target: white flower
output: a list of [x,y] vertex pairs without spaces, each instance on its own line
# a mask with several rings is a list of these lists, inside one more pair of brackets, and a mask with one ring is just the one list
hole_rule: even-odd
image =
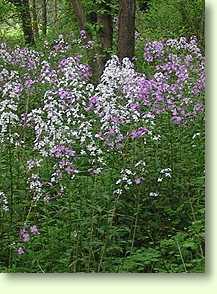
[[2,208],[5,212],[8,212],[9,210],[8,201],[6,196],[4,192],[0,192],[0,204]]
[[149,195],[151,197],[158,197],[159,195],[159,193],[155,192],[150,192]]
[[116,185],[118,185],[123,181],[120,179],[116,181]]
[[122,189],[118,189],[114,191],[113,194],[121,195],[123,191]]
[[161,135],[155,135],[153,138],[154,141],[159,141],[161,137]]
[[200,135],[199,131],[198,133],[195,133],[192,137],[193,141],[197,136],[201,136]]

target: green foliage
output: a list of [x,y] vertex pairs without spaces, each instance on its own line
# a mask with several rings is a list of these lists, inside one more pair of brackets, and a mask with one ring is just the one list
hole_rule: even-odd
[[123,271],[132,272],[148,272],[153,269],[154,264],[158,263],[160,258],[160,253],[158,250],[150,248],[143,248],[145,249],[140,249],[135,251],[132,255],[126,258],[122,267]]
[[150,8],[148,12],[142,13],[141,20],[141,27],[143,27],[145,32],[149,36],[161,37],[165,38],[183,36],[189,36],[196,35],[200,40],[202,45],[204,46],[204,19],[205,15],[204,11],[205,7],[204,0],[185,0],[187,1],[179,0],[170,0],[166,1],[162,0],[151,0],[150,3]]
[[5,0],[0,0],[0,40],[4,40],[7,39],[10,43],[14,44],[15,43],[19,43],[19,40],[22,39],[22,31],[20,27],[18,16],[18,14],[15,6],[11,3]]
[[0,23],[5,22],[10,18],[16,14],[16,10],[14,5],[9,2],[5,0],[0,0]]
[[118,9],[118,1],[112,0],[98,0],[94,1],[88,0],[84,0],[82,1],[84,8],[85,6],[85,11],[87,11],[87,15],[93,13],[100,14],[98,15],[108,14],[110,15],[111,13],[114,17],[117,13]]
[[204,226],[200,221],[194,223],[190,226],[186,232],[178,232],[175,236],[159,241],[157,245],[153,246],[153,248],[145,248],[139,249],[134,251],[132,255],[128,256],[123,262],[121,269],[127,272],[186,272],[204,272],[204,251],[202,246],[204,246],[203,242]]

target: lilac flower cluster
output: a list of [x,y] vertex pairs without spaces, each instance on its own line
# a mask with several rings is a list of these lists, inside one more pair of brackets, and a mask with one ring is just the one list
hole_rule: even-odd
[[140,85],[141,97],[144,90],[144,96],[146,96],[151,87],[152,97],[152,111],[156,114],[167,112],[171,114],[171,120],[176,124],[184,123],[196,116],[204,110],[203,102],[199,97],[204,94],[205,86],[205,61],[197,45],[197,41],[195,37],[192,37],[188,42],[186,38],[183,37],[178,40],[173,39],[162,41],[155,41],[146,44],[144,51],[144,57],[146,62],[154,64],[155,69],[154,78],[150,80],[147,91],[143,81]]
[[50,54],[50,56],[55,56],[61,53],[63,53],[67,52],[70,48],[69,44],[65,41],[63,35],[59,35],[58,39],[56,40],[54,40],[54,42],[51,47],[49,52]]
[[0,59],[5,63],[7,63],[11,65],[18,66],[25,69],[25,70],[30,71],[35,70],[40,64],[41,59],[40,57],[40,53],[34,50],[28,48],[24,48],[16,47],[14,50],[9,47],[4,43],[0,43]]
[[65,157],[67,158],[75,155],[75,151],[71,149],[66,146],[62,145],[57,145],[52,148],[51,153],[55,158],[61,158]]
[[81,30],[80,33],[80,39],[78,39],[77,44],[84,48],[89,49],[93,48],[94,44],[94,41],[88,39],[88,36],[86,31],[85,30]]
[[[142,133],[145,133],[146,126],[151,129],[152,127],[150,121],[146,116],[146,112],[139,98],[139,88],[137,85],[143,77],[144,80],[145,76],[136,72],[132,63],[129,59],[125,58],[121,63],[115,55],[107,63],[99,84],[96,86],[96,95],[91,98],[88,107],[99,117],[101,126],[100,135],[103,141],[111,148],[120,148],[128,137],[128,133],[123,126],[137,124],[139,129],[141,125],[140,132],[144,128]],[[132,137],[133,135],[133,130],[132,131]]]
[[[26,227],[20,229],[19,234],[19,238],[20,242],[24,243],[28,243],[30,241],[31,237],[31,236],[35,236],[40,235],[40,233],[36,225],[33,225],[28,228]],[[18,255],[22,255],[26,253],[27,251],[25,247],[23,246],[19,246],[16,251]]]
[[130,134],[132,139],[136,139],[141,137],[145,135],[148,131],[148,129],[146,128],[142,128],[142,127],[138,129],[131,132],[131,134]]

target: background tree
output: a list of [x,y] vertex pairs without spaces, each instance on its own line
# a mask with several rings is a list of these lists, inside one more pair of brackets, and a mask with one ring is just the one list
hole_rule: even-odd
[[109,53],[112,49],[113,31],[113,19],[111,5],[111,1],[106,2],[102,1],[98,1],[97,3],[85,3],[88,4],[85,8],[81,1],[77,0],[70,0],[71,5],[79,27],[80,31],[85,30],[87,37],[86,41],[88,42],[89,40],[94,38],[93,28],[97,29],[96,30],[96,35],[97,35],[96,39],[100,44],[97,49],[96,54],[96,62],[93,66],[96,77],[100,76],[104,68],[105,63],[109,57]]
[[36,0],[32,0],[32,25],[35,38],[37,38],[39,35],[38,20],[37,11]]
[[54,6],[54,22],[56,26],[58,19],[58,0],[54,0],[53,4]]
[[78,23],[80,31],[82,30],[86,30],[86,17],[83,6],[82,5],[80,1],[78,0],[69,0],[73,9],[74,13]]
[[135,17],[136,5],[135,0],[120,0],[119,8],[118,25],[118,55],[120,59],[127,57],[131,58],[134,56],[135,50]]
[[25,41],[26,45],[27,44],[33,45],[35,43],[34,39],[34,35],[33,33],[31,16],[30,11],[29,0],[11,0],[8,2],[10,2],[15,5],[19,14],[21,19],[23,32]]
[[[204,0],[186,0],[184,6],[182,0],[170,0],[166,1],[162,0],[98,0],[94,1],[90,0],[0,0],[0,3],[14,3],[11,6],[3,5],[3,9],[0,7],[3,17],[1,30],[3,35],[10,35],[9,31],[13,31],[13,34],[21,43],[20,32],[23,31],[25,43],[34,44],[34,39],[37,39],[41,28],[43,37],[55,38],[62,33],[69,38],[73,31],[77,35],[78,29],[87,31],[87,37],[86,41],[94,40],[98,47],[97,51],[99,67],[101,72],[104,64],[111,55],[111,53],[116,54],[121,58],[127,56],[131,58],[134,56],[135,46],[135,13],[136,15],[136,30],[144,40],[156,40],[160,38],[167,38],[184,36],[189,37],[193,35],[197,36],[203,51],[205,46],[204,29],[204,21],[205,17],[204,6]],[[17,15],[12,17],[13,13],[7,13],[4,17],[4,6],[8,12],[9,7],[16,7]],[[143,45],[138,38],[136,44],[136,48],[140,50],[142,56]],[[29,14],[29,1],[31,5]],[[16,17],[19,16],[20,22]],[[116,48],[112,45],[117,44]],[[9,19],[6,15],[10,15]]]
[[42,0],[42,31],[45,36],[47,33],[47,0]]
[[113,15],[111,5],[111,1],[109,1],[105,3],[103,2],[99,5],[97,13],[97,23],[99,30],[99,38],[101,50],[101,57],[100,61],[99,70],[100,74],[101,74],[104,68],[104,66],[106,62],[109,58],[111,54],[113,42]]

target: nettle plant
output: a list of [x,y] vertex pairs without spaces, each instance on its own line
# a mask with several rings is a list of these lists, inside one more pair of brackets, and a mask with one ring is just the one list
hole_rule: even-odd
[[[110,226],[114,226],[114,215],[118,202],[130,193],[142,197],[158,199],[160,195],[158,186],[173,176],[172,166],[160,166],[153,178],[145,157],[147,146],[157,147],[165,130],[157,127],[162,117],[166,117],[169,124],[179,127],[190,123],[204,110],[203,99],[205,80],[204,58],[197,46],[196,39],[192,38],[188,41],[184,38],[146,43],[144,50],[144,62],[150,67],[149,75],[137,72],[132,62],[126,58],[121,61],[115,55],[107,62],[103,73],[96,87],[91,82],[91,68],[82,62],[82,55],[69,56],[70,47],[61,37],[51,45],[46,42],[44,53],[25,48],[10,49],[3,43],[0,47],[0,61],[1,65],[0,81],[1,89],[0,112],[0,131],[1,151],[3,155],[10,151],[10,176],[13,177],[13,157],[18,155],[26,183],[24,189],[29,202],[23,212],[25,216],[20,217],[15,229],[18,237],[12,236],[12,243],[19,256],[28,252],[28,244],[33,236],[41,237],[40,228],[41,223],[37,224],[33,214],[42,205],[49,205],[54,200],[66,196],[69,190],[73,188],[73,183],[85,176],[96,178],[104,177],[112,170],[108,184],[112,186],[111,198],[115,202],[112,218],[109,222]],[[12,186],[8,193],[8,182],[1,181],[0,193],[1,197],[0,203],[3,215],[13,213],[16,208],[13,199],[15,190]],[[135,222],[130,245],[132,252],[134,244],[137,224]],[[101,254],[99,270],[105,253],[105,247]],[[136,206],[137,215],[141,204],[140,199]]]

